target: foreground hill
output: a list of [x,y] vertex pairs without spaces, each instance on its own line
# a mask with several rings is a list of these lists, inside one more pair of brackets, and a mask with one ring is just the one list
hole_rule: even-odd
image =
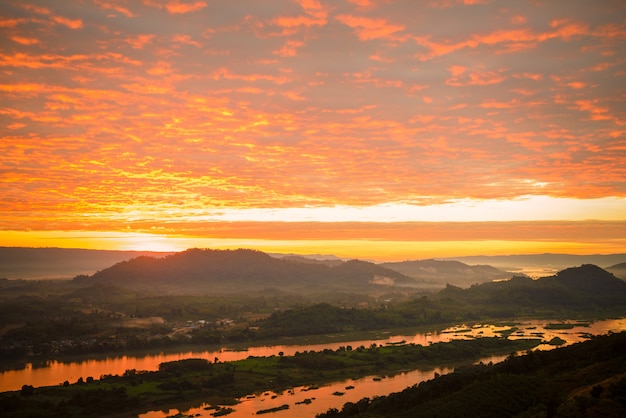
[[398,262],[388,262],[379,264],[382,266],[399,272],[413,278],[423,281],[427,281],[438,284],[443,287],[447,284],[463,287],[468,287],[473,284],[508,278],[513,275],[509,272],[504,271],[488,265],[468,265],[458,261],[450,260],[441,260],[429,259],[427,260],[418,260]]
[[515,277],[507,281],[489,283],[473,286],[468,289],[463,289],[453,286],[449,286],[436,295],[440,300],[449,299],[457,302],[478,305],[495,305],[513,307],[547,307],[558,306],[574,308],[626,305],[626,283],[605,270],[594,265],[584,265],[562,270],[555,275],[534,280],[527,277]]
[[549,351],[533,351],[521,356],[512,355],[502,363],[458,368],[453,372],[408,388],[401,392],[345,404],[341,411],[333,409],[318,417],[457,417],[461,416],[488,417],[626,417],[626,333],[595,337],[588,341]]
[[328,288],[343,288],[354,289],[365,286],[378,285],[410,286],[416,284],[415,280],[395,271],[368,262],[353,260],[332,266],[320,263],[304,263],[287,259],[277,259],[263,252],[243,249],[235,250],[209,250],[191,249],[162,258],[140,257],[119,263],[89,276],[78,277],[74,280],[86,283],[107,283],[137,289],[146,289],[179,293],[190,293],[196,291],[229,291],[238,292],[263,289],[273,287],[295,289],[303,288],[318,289],[322,286]]

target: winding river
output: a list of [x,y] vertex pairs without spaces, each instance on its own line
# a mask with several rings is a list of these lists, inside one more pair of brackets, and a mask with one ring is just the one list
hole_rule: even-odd
[[[203,358],[213,361],[216,357],[221,361],[233,361],[252,356],[272,356],[281,352],[285,355],[293,355],[296,351],[331,349],[349,345],[355,347],[403,342],[425,345],[459,339],[496,336],[505,333],[511,338],[542,338],[545,342],[557,337],[569,344],[580,341],[591,335],[598,335],[614,332],[626,331],[626,318],[591,322],[565,321],[560,326],[548,325],[559,322],[539,320],[518,321],[515,325],[464,324],[429,333],[389,333],[381,338],[313,344],[294,344],[255,346],[243,348],[223,347],[201,351],[187,351],[171,353],[162,352],[155,354],[113,356],[100,359],[86,359],[78,361],[66,361],[52,360],[40,365],[28,363],[23,369],[0,371],[0,391],[19,390],[25,383],[36,387],[60,384],[66,380],[72,383],[81,378],[93,377],[97,378],[105,374],[122,374],[127,370],[157,370],[160,363],[190,358]],[[272,416],[290,416],[311,417],[330,408],[340,408],[346,402],[355,402],[362,398],[392,393],[433,377],[435,373],[443,374],[450,371],[444,368],[435,368],[427,370],[416,370],[381,379],[372,377],[338,382],[312,390],[303,387],[281,394],[269,392],[254,394],[242,398],[240,403],[232,407],[235,411],[227,416],[234,418],[251,416],[260,410],[289,405],[289,409],[273,413]],[[150,411],[139,416],[143,418],[160,418],[179,413],[190,415],[210,417],[214,411],[207,409],[209,405],[203,404],[183,411],[173,409],[162,411]],[[542,344],[537,349],[552,349],[552,345]],[[486,358],[481,361],[498,361],[503,358]]]

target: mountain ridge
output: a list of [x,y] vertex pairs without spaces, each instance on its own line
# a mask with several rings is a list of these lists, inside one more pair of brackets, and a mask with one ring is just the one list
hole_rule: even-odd
[[194,288],[205,291],[212,290],[257,290],[276,286],[283,287],[303,287],[314,288],[322,285],[334,287],[345,287],[368,286],[376,283],[376,279],[380,277],[388,279],[387,283],[392,285],[409,286],[417,284],[415,280],[402,274],[366,261],[351,260],[332,267],[322,263],[306,263],[273,257],[261,251],[245,249],[229,250],[190,249],[161,258],[140,257],[115,264],[90,276],[78,276],[75,280],[90,283],[105,283],[134,288],[159,288],[177,292]]

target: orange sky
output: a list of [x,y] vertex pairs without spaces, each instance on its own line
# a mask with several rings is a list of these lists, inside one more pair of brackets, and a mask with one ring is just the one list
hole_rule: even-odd
[[0,245],[166,250],[194,247],[251,247],[269,251],[336,254],[345,257],[394,259],[533,252],[605,253],[626,252],[626,5],[623,1],[337,0],[124,1],[120,0],[48,1],[6,0],[0,8]]

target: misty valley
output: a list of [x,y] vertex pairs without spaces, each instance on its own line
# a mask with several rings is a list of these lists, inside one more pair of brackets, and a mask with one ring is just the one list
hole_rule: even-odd
[[[451,260],[429,260],[383,263],[322,257],[278,256],[251,250],[191,250],[159,256],[148,254],[89,253],[97,271],[81,270],[70,280],[25,280],[14,274],[0,281],[0,408],[6,416],[126,416],[161,417],[179,414],[206,416],[269,414],[273,416],[460,416],[558,416],[619,415],[626,412],[626,283],[623,279],[624,266],[617,257],[602,268],[592,264],[573,265],[546,277],[534,278],[489,265],[470,265]],[[46,264],[72,271],[72,250],[54,253],[55,264],[32,256],[32,249],[0,248],[0,259],[15,272],[22,270],[19,259],[30,260],[29,267],[40,275]],[[38,254],[49,254],[55,249],[38,249]],[[48,277],[57,277],[52,266]]]

